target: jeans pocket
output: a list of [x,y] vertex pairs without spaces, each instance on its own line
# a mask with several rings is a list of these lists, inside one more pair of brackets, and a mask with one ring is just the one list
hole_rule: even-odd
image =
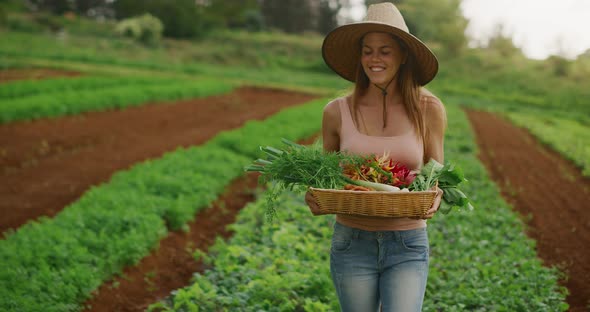
[[405,237],[402,237],[401,243],[406,250],[421,253],[428,252],[429,247],[429,243],[428,238],[426,232],[423,232],[418,235],[413,235]]
[[331,245],[331,251],[334,252],[345,252],[349,250],[352,243],[352,240],[348,239],[347,240],[333,239]]
[[335,223],[334,230],[332,237],[331,244],[331,252],[344,252],[350,249],[352,242],[353,237],[352,234],[352,229],[349,228],[338,223]]

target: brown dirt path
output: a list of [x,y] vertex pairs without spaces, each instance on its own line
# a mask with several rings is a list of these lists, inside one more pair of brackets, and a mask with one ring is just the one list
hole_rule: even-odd
[[[197,249],[207,252],[208,248],[214,243],[216,237],[229,238],[233,233],[227,230],[226,226],[234,223],[237,215],[244,206],[255,199],[254,192],[258,185],[258,173],[249,173],[248,175],[235,179],[226,189],[224,193],[207,209],[197,214],[194,221],[190,222],[188,232],[178,231],[169,233],[167,237],[161,240],[158,249],[142,259],[138,265],[126,268],[121,277],[117,277],[103,284],[84,305],[86,312],[135,312],[144,311],[149,305],[165,298],[174,290],[189,285],[191,278],[195,272],[203,272],[207,267],[200,261],[196,261],[191,253]],[[317,135],[298,142],[302,144],[311,144],[317,139]]]
[[159,242],[159,248],[144,258],[135,266],[126,268],[121,276],[104,283],[85,304],[85,312],[134,312],[145,311],[149,305],[165,298],[174,290],[189,285],[191,278],[195,272],[203,272],[206,266],[200,261],[196,261],[192,254],[197,248],[206,252],[214,242],[216,237],[228,238],[232,233],[226,229],[227,225],[234,223],[237,213],[249,202],[254,200],[254,191],[257,186],[257,175],[251,174],[242,178],[238,178],[229,185],[225,192],[212,206],[197,214],[194,220],[187,225],[191,229],[187,232],[179,231],[171,232]]
[[476,136],[480,151],[480,158],[487,168],[492,178],[501,188],[503,197],[522,215],[528,226],[527,234],[537,241],[537,253],[546,265],[561,267],[567,274],[569,278],[561,283],[568,288],[570,294],[567,299],[571,311],[588,311],[590,301],[590,180],[581,176],[580,170],[559,155],[540,143],[526,131],[513,125],[508,121],[492,113],[468,110],[467,112]]
[[2,83],[19,80],[34,80],[51,78],[56,77],[74,77],[82,75],[81,73],[73,71],[68,71],[53,69],[46,69],[39,68],[35,69],[8,69],[0,70],[0,83]]
[[159,157],[165,152],[183,146],[202,144],[220,131],[240,127],[246,120],[263,119],[286,107],[303,103],[312,99],[311,95],[272,89],[250,88],[241,88],[229,94],[155,105],[144,105],[123,110],[83,114],[76,116],[0,125],[0,214],[0,232],[18,227],[29,220],[42,216],[53,216],[68,204],[74,201],[91,186],[107,181],[114,172],[128,168],[133,164],[147,159]]

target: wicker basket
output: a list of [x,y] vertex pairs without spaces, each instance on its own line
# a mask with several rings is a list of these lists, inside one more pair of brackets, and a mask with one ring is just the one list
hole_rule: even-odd
[[320,208],[320,212],[324,214],[348,214],[369,216],[390,217],[422,217],[433,204],[437,191],[390,192],[376,191],[358,191],[308,188],[318,203]]

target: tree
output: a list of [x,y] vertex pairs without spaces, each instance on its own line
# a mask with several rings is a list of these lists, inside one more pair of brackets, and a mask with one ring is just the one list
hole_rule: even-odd
[[339,25],[337,19],[339,11],[342,7],[341,1],[337,0],[320,0],[319,9],[319,14],[317,26],[317,30],[322,34],[326,34]]
[[258,1],[254,0],[211,0],[206,6],[206,10],[210,15],[221,23],[223,27],[232,28],[237,28],[260,27],[260,25],[252,25],[252,23],[258,23],[255,16],[259,10]]
[[517,55],[522,55],[522,50],[514,44],[511,36],[505,34],[504,27],[502,24],[497,24],[494,31],[493,35],[489,39],[487,44],[487,48],[494,51],[498,52],[501,56],[506,57],[511,57]]
[[74,10],[77,14],[91,16],[89,15],[93,15],[92,12],[100,11],[104,12],[110,8],[110,2],[106,0],[75,0]]
[[62,14],[69,11],[73,11],[75,6],[75,0],[26,0],[30,7],[39,10],[48,11],[54,14]]
[[261,0],[261,10],[265,23],[269,27],[279,29],[289,33],[299,33],[314,29],[314,23],[316,19],[314,15],[315,13],[312,9],[312,5],[317,4],[317,2],[306,0]]
[[132,0],[116,0],[113,4],[117,19],[132,17],[149,13],[158,18],[164,24],[164,36],[176,38],[194,38],[201,37],[211,29],[215,23],[210,16],[206,14],[204,6],[196,4],[195,0],[146,0],[142,1]]

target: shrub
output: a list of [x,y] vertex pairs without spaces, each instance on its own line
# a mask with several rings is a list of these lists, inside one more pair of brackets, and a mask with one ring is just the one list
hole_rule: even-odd
[[5,26],[7,23],[7,15],[4,8],[0,6],[0,26]]
[[118,18],[125,18],[135,16],[147,12],[157,17],[164,24],[164,36],[175,38],[195,38],[202,37],[217,23],[213,17],[206,14],[204,9],[201,5],[197,5],[194,0],[177,0],[173,1],[167,0],[147,0],[143,1],[129,0],[118,0],[113,3],[113,7]]
[[125,19],[118,23],[115,29],[116,32],[121,35],[133,38],[147,45],[155,45],[159,43],[164,29],[162,22],[151,14],[147,13],[143,15],[131,18]]

